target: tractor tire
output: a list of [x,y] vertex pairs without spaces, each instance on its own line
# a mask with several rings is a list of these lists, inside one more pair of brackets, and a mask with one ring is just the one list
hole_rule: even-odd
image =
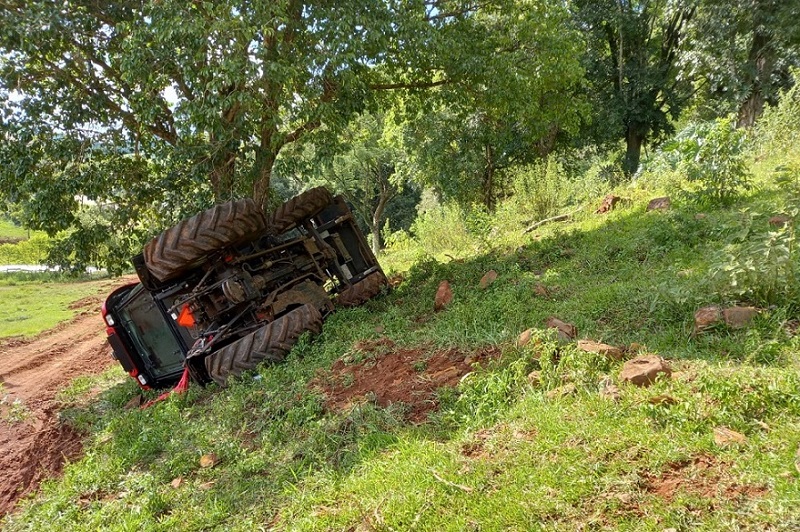
[[243,372],[255,369],[261,362],[278,362],[283,361],[300,336],[307,331],[318,334],[322,327],[322,317],[319,311],[311,305],[306,304],[282,316],[250,334],[216,351],[205,358],[204,363],[209,376],[223,388],[231,376],[239,376]]
[[338,306],[352,307],[360,305],[364,303],[379,293],[383,287],[388,284],[386,278],[382,272],[376,271],[366,277],[360,281],[347,288],[340,293],[337,299]]
[[253,240],[266,231],[266,221],[262,211],[253,200],[248,198],[217,205],[190,218],[165,231],[145,245],[143,251],[145,266],[155,278],[162,282],[171,279],[203,262],[209,254],[229,246],[240,244]]
[[272,213],[268,220],[269,231],[273,234],[278,235],[293,228],[300,222],[321,212],[322,210],[333,202],[333,198],[330,192],[324,187],[316,187],[302,193],[285,202]]

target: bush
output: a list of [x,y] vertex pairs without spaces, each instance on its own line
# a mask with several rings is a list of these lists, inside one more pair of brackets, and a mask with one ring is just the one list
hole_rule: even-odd
[[567,177],[562,165],[552,156],[551,156],[544,160],[512,170],[510,174],[513,194],[511,201],[512,207],[532,220],[539,220],[555,215],[562,204],[564,196],[564,187]]
[[753,229],[758,225],[751,217],[745,227],[735,232],[725,247],[713,257],[709,271],[712,281],[725,299],[744,300],[759,306],[777,305],[794,307],[800,305],[800,254],[794,222],[790,221],[783,227],[770,230]]
[[[784,155],[786,152],[797,151],[797,134],[800,130],[800,85],[795,84],[791,89],[781,94],[778,105],[765,109],[764,113],[757,123],[756,130],[757,147],[761,156],[768,154]],[[794,71],[796,79],[798,72]]]
[[0,264],[27,264],[36,265],[45,263],[51,246],[51,241],[46,235],[36,234],[29,239],[13,244],[0,244]]
[[733,117],[729,116],[710,122],[697,123],[685,129],[665,150],[675,152],[678,156],[678,169],[685,174],[691,187],[685,191],[688,198],[696,203],[711,205],[730,205],[745,190],[750,189],[750,175],[745,159],[746,134],[743,130],[735,128]]

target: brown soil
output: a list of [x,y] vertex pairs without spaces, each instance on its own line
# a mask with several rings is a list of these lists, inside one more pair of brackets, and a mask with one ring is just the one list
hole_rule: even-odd
[[670,503],[678,493],[685,493],[711,499],[720,498],[757,498],[763,496],[768,489],[763,486],[744,485],[736,483],[728,472],[726,464],[718,462],[715,457],[708,455],[698,455],[691,459],[672,463],[658,475],[650,473],[644,475],[645,481],[644,486],[647,491],[660,497]]
[[[2,386],[0,410],[0,516],[13,509],[18,499],[35,489],[42,480],[60,474],[65,461],[77,458],[81,452],[81,435],[68,425],[59,421],[56,394],[78,376],[99,373],[114,363],[99,310],[103,296],[91,296],[70,305],[71,309],[80,311],[72,320],[64,322],[32,339],[11,338],[0,341],[0,382]],[[108,283],[108,290],[136,280],[128,277]]]
[[[409,421],[417,423],[425,421],[427,414],[437,408],[436,391],[442,387],[455,387],[463,376],[473,370],[471,364],[499,357],[501,351],[496,347],[488,347],[472,352],[466,352],[455,348],[436,351],[424,347],[415,349],[397,348],[390,339],[384,337],[376,340],[365,340],[357,342],[353,348],[354,353],[335,361],[328,375],[317,377],[312,384],[327,396],[327,408],[336,411],[342,411],[368,399],[383,407],[400,402],[406,409],[406,416]],[[357,364],[347,361],[362,358]]]

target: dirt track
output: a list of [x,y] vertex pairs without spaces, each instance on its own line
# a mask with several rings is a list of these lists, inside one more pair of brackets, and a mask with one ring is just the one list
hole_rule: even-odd
[[[106,340],[104,326],[99,311],[104,295],[87,297],[71,306],[79,312],[72,320],[63,323],[31,340],[0,340],[0,381],[3,387],[0,399],[6,398],[4,404],[0,405],[0,468],[0,516],[11,510],[18,499],[36,488],[41,481],[60,473],[65,460],[75,459],[81,453],[81,436],[69,426],[58,421],[59,406],[55,400],[56,394],[78,376],[99,373],[114,363]],[[129,282],[135,279],[126,278],[108,283],[108,290]],[[12,409],[24,413],[24,421],[15,420]],[[16,399],[22,405],[11,407]]]

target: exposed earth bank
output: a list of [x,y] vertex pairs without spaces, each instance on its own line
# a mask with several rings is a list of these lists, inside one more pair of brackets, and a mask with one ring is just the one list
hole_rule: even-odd
[[[78,313],[72,320],[64,322],[32,339],[0,339],[0,517],[11,510],[19,499],[36,488],[44,479],[60,474],[66,461],[76,459],[82,451],[81,435],[70,426],[59,420],[59,403],[56,399],[58,392],[66,387],[75,377],[100,373],[114,363],[106,337],[100,310],[104,294],[82,299],[71,306]],[[135,281],[135,278],[127,277],[109,282],[108,293],[115,287]]]

